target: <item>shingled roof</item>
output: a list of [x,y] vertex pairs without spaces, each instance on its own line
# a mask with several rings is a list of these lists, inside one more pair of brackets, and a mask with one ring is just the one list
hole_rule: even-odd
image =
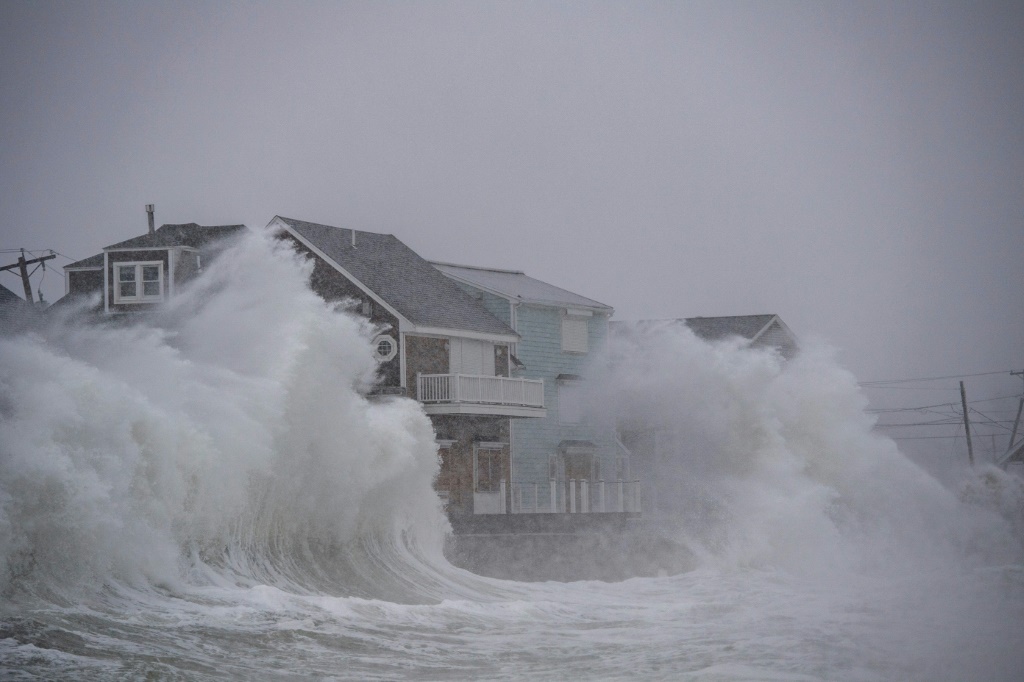
[[79,269],[102,269],[104,260],[103,254],[100,253],[64,266],[64,270]]
[[128,239],[106,247],[105,250],[143,248],[160,248],[180,246],[199,247],[222,238],[230,236],[244,229],[245,225],[207,226],[202,226],[195,223],[185,224],[165,224],[153,232]]
[[534,278],[520,271],[494,269],[437,262],[433,262],[434,267],[449,276],[488,291],[519,301],[554,306],[579,307],[602,310],[611,315],[612,307]]
[[756,336],[771,322],[775,315],[771,314],[712,317],[700,317],[686,318],[685,323],[699,338],[709,341],[713,341],[735,336],[739,336],[746,339],[752,339]]
[[277,216],[272,222],[283,226],[303,243],[326,258],[328,263],[376,295],[412,324],[418,327],[470,332],[507,337],[511,340],[518,339],[518,334],[492,315],[479,303],[393,235],[341,228]]

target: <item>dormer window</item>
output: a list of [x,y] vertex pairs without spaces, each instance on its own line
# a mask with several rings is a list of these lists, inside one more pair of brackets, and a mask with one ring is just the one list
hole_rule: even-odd
[[159,302],[163,297],[163,264],[160,260],[155,262],[140,262],[118,263],[114,264],[114,304]]

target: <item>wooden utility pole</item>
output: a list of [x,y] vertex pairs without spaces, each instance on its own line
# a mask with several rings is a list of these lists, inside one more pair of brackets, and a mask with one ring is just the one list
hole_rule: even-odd
[[24,289],[26,301],[30,303],[35,303],[32,293],[28,270],[27,266],[35,263],[43,263],[48,260],[55,258],[56,254],[51,253],[51,255],[41,257],[28,260],[25,259],[24,249],[21,249],[21,255],[16,263],[0,267],[0,272],[17,268],[19,269]]
[[959,381],[962,402],[963,414],[963,420],[965,428],[969,458],[969,462],[972,467],[974,466],[974,457],[969,424],[968,411],[965,390],[964,381]]
[[[1007,450],[1007,456],[1013,448],[1022,412],[1024,409],[1024,394],[1022,394],[1018,407]],[[1010,371],[1011,376],[1019,376],[1024,380],[1024,370],[1019,371]]]

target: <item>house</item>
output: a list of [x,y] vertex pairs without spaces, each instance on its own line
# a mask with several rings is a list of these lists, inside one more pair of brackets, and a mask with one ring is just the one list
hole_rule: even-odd
[[[656,519],[661,516],[675,516],[681,513],[704,513],[692,507],[703,503],[694,491],[682,496],[679,491],[687,489],[687,481],[692,478],[697,461],[688,461],[684,466],[680,459],[698,447],[688,440],[690,434],[680,434],[675,424],[658,421],[666,417],[640,413],[620,416],[618,425],[619,437],[633,454],[633,473],[640,482],[646,517]],[[642,337],[646,331],[674,327],[685,327],[700,339],[711,343],[738,338],[743,347],[751,349],[770,349],[786,360],[792,359],[800,350],[797,338],[779,316],[774,314],[755,315],[681,318],[665,320],[645,320],[637,322],[615,322],[610,326],[613,337]]]
[[228,238],[239,234],[246,229],[244,225],[202,226],[194,223],[180,224],[165,224],[154,230],[151,211],[150,232],[104,247],[100,253],[65,266],[66,294],[58,304],[65,305],[84,296],[100,293],[99,309],[106,313],[133,313],[147,310],[173,296],[176,289],[199,274],[205,264],[217,255]]
[[434,262],[434,266],[521,337],[511,347],[511,376],[543,381],[548,414],[542,418],[515,422],[511,429],[513,512],[558,512],[639,511],[629,477],[629,451],[617,440],[614,425],[593,420],[587,408],[587,377],[596,359],[602,357],[613,309],[607,305],[528,276],[524,272]]
[[434,425],[442,465],[436,485],[452,516],[508,513],[510,506],[512,424],[542,419],[547,415],[544,380],[513,376],[512,347],[521,339],[513,329],[393,235],[335,227],[277,216],[267,226],[313,261],[310,287],[327,301],[350,301],[354,311],[368,318],[378,330],[371,346],[379,362],[378,396],[405,396],[418,400]]
[[39,320],[39,312],[36,307],[5,287],[0,285],[0,334],[14,334],[32,328]]

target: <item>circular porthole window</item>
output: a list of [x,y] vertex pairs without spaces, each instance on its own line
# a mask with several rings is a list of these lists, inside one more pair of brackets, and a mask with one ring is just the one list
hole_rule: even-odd
[[394,338],[389,335],[378,335],[373,342],[374,354],[377,359],[383,361],[391,360],[397,354],[398,348],[397,343]]

